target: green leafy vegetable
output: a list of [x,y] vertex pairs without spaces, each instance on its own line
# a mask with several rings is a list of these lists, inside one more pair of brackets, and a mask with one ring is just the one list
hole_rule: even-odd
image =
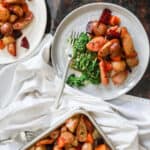
[[79,36],[79,38],[75,39],[75,41],[73,45],[73,57],[76,57],[77,53],[81,53],[86,51],[86,45],[90,40],[89,36],[85,33],[81,33]]
[[80,77],[78,77],[74,74],[72,74],[68,77],[67,82],[67,84],[71,85],[69,86],[81,87],[85,85],[86,75],[85,77],[83,73]]
[[81,72],[82,73],[81,76],[78,77],[74,74],[70,75],[67,80],[67,82],[70,86],[81,87],[85,85],[86,83],[91,82],[93,84],[99,84],[100,82],[100,74],[98,62],[96,55],[98,54],[91,52],[90,52],[86,49],[86,45],[90,40],[89,36],[85,33],[81,33],[80,35],[75,41],[73,45],[73,58],[72,62],[71,67],[72,68]]

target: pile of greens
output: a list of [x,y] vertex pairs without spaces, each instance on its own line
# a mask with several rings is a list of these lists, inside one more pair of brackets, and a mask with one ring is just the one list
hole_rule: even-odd
[[78,38],[75,39],[73,46],[73,57],[71,67],[72,68],[76,70],[81,72],[81,75],[79,76],[74,75],[76,74],[72,74],[68,77],[67,82],[70,86],[79,87],[85,86],[85,84],[87,84],[89,82],[93,84],[99,84],[100,82],[100,74],[98,62],[96,55],[96,53],[90,52],[86,49],[86,45],[90,40],[89,36],[85,33],[81,33]]

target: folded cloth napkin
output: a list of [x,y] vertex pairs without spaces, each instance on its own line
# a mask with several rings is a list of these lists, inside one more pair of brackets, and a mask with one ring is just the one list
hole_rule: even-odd
[[25,131],[36,131],[40,129],[45,129],[51,126],[60,119],[62,115],[70,111],[74,108],[83,108],[91,114],[102,129],[115,146],[116,150],[150,150],[150,120],[149,116],[150,112],[150,101],[143,99],[126,95],[120,97],[114,100],[105,103],[102,99],[98,98],[85,94],[66,85],[61,101],[61,105],[59,110],[54,110],[53,106],[57,92],[59,88],[60,79],[56,75],[54,69],[48,64],[49,58],[49,48],[52,41],[52,35],[46,35],[34,54],[26,59],[19,62],[1,67],[0,74],[0,82],[2,86],[0,86],[0,140],[11,137],[13,138],[13,142],[5,144],[0,144],[0,150],[16,150],[20,148],[24,143],[17,136],[20,132]]

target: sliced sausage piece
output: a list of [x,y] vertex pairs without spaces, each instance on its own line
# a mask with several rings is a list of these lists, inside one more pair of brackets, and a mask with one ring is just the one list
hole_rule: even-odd
[[94,52],[98,52],[101,48],[106,42],[106,39],[104,37],[100,36],[101,37],[96,37],[91,40],[86,46],[88,50]]
[[105,57],[110,54],[111,56],[113,53],[117,53],[117,55],[120,51],[120,47],[119,40],[117,39],[113,39],[109,41],[104,44],[103,47],[102,46],[98,53],[98,57]]
[[133,57],[137,56],[137,54],[135,50],[132,38],[128,31],[126,27],[122,27],[121,30],[121,36],[123,48],[124,51],[126,56],[129,57]]

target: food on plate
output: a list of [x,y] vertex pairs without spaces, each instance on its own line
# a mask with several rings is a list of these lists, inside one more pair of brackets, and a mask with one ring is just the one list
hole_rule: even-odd
[[[32,22],[33,18],[33,14],[31,10],[30,10],[26,1],[24,0],[1,0],[0,3],[0,49],[2,50],[6,47],[8,52],[13,56],[17,56],[17,49],[16,45],[17,43],[17,39],[21,37],[22,36],[22,32],[21,31],[28,25]],[[21,46],[27,49],[29,49],[29,43],[27,38],[23,38],[22,41]]]
[[84,86],[88,83],[97,84],[101,83],[106,86],[110,83],[110,79],[116,85],[122,85],[128,77],[128,74],[132,72],[132,68],[138,65],[139,63],[138,55],[135,49],[134,43],[132,38],[127,28],[128,27],[121,26],[121,20],[119,17],[112,14],[111,10],[107,9],[103,10],[102,14],[98,20],[92,20],[87,23],[86,33],[82,32],[79,36],[74,39],[73,48],[73,57],[71,67],[75,70],[80,72],[80,75],[71,74],[67,79],[67,83],[71,86],[80,87]]
[[91,122],[85,115],[79,114],[67,119],[67,121],[65,123],[58,128],[48,134],[49,135],[45,137],[36,142],[34,145],[27,149],[28,150],[71,150],[110,150],[110,148],[102,137],[96,129]]

